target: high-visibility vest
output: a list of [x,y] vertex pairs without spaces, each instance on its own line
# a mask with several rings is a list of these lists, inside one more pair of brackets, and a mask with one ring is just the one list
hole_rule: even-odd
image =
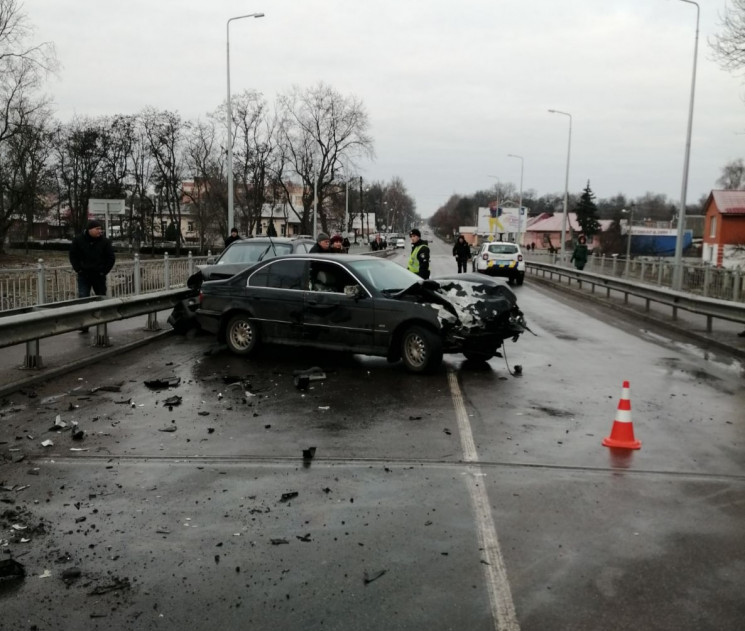
[[408,264],[408,270],[418,275],[420,266],[418,257],[417,256],[419,251],[425,244],[421,243],[414,248],[412,250]]

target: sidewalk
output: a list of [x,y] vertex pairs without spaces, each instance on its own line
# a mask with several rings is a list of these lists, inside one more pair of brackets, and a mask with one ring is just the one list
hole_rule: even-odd
[[76,368],[102,361],[109,357],[146,344],[155,339],[171,334],[172,330],[167,320],[171,310],[157,313],[157,321],[160,327],[158,331],[147,330],[147,316],[140,316],[107,323],[110,347],[94,347],[95,326],[86,334],[76,332],[63,334],[43,339],[39,341],[39,353],[42,359],[42,367],[38,369],[27,369],[23,368],[26,351],[26,344],[13,346],[3,349],[0,355],[0,396],[4,396],[21,388],[30,386]]

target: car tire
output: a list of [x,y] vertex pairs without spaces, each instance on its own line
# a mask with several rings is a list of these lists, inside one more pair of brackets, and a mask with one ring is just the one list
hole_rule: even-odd
[[470,350],[468,351],[464,351],[463,354],[467,360],[477,362],[486,362],[493,358],[495,354],[494,352],[480,351],[474,351]]
[[248,355],[254,351],[259,343],[259,333],[257,325],[252,321],[246,313],[242,313],[232,317],[228,323],[225,332],[225,338],[227,346],[232,353],[239,355]]
[[421,326],[415,325],[408,328],[403,334],[401,344],[401,355],[405,366],[410,372],[419,373],[426,373],[435,371],[441,364],[443,355],[441,339],[433,332]]

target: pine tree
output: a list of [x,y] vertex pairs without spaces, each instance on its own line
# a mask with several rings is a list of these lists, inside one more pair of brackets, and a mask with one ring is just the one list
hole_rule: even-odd
[[574,209],[579,224],[583,233],[590,242],[593,236],[601,231],[601,227],[598,218],[598,209],[594,201],[595,197],[591,190],[589,179],[587,185],[583,192],[577,205]]

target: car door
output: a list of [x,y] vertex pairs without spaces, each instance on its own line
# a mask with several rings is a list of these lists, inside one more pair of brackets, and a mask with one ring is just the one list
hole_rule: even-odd
[[338,350],[351,350],[364,353],[372,351],[375,326],[375,302],[369,293],[347,269],[333,261],[311,260],[308,269],[309,288],[305,293],[303,316],[303,339],[307,344]]
[[247,280],[247,292],[253,317],[259,324],[262,338],[279,343],[296,343],[302,337],[302,324],[304,304],[304,284],[306,261],[293,258],[291,259],[272,259],[265,265],[250,274]]

